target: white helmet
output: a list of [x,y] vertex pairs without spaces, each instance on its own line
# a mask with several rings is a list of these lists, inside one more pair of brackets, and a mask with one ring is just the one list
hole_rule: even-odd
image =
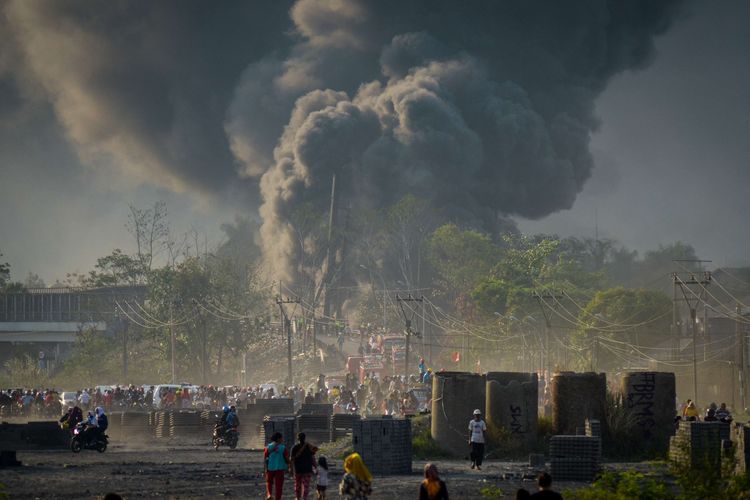
[[478,409],[476,409],[473,411],[473,415],[481,415],[482,412]]

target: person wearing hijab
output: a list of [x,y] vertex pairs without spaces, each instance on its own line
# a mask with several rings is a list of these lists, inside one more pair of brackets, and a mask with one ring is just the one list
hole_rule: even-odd
[[344,460],[344,467],[345,473],[339,487],[339,492],[342,497],[349,500],[366,500],[368,495],[372,494],[372,476],[361,457],[358,453],[353,453]]
[[437,467],[431,463],[426,463],[424,470],[424,479],[420,485],[419,492],[419,500],[449,500],[446,483],[439,478]]

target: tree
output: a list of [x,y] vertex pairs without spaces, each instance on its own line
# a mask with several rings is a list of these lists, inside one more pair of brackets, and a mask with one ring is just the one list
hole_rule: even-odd
[[[642,289],[613,288],[603,291],[597,292],[579,313],[578,318],[579,327],[574,342],[581,348],[587,351],[594,369],[608,371],[623,367],[622,357],[629,355],[634,358],[642,358],[645,350],[656,347],[670,338],[670,331],[672,303],[671,298],[661,291]],[[613,345],[609,341],[614,341],[619,344]],[[613,351],[620,352],[620,357]]]
[[399,272],[399,276],[409,290],[419,285],[422,277],[422,258],[424,251],[424,243],[437,225],[438,219],[436,212],[428,201],[409,194],[404,197],[386,210],[385,218],[386,222],[383,229],[388,251],[386,257],[387,261],[394,262]]
[[479,280],[486,276],[500,257],[500,249],[493,243],[488,235],[474,230],[463,230],[454,224],[450,223],[439,227],[432,234],[427,243],[427,251],[430,262],[438,274],[437,286],[444,294],[455,297],[469,293],[473,289]]
[[138,256],[130,256],[126,254],[120,249],[114,249],[110,255],[98,258],[93,270],[89,272],[88,276],[82,278],[83,284],[87,286],[100,287],[146,284],[148,269],[144,267],[143,261]]
[[[0,261],[0,289],[4,289],[6,285],[10,280],[10,265],[6,262],[4,263]],[[0,259],[4,255],[0,252]]]
[[130,211],[125,227],[135,239],[136,249],[135,257],[146,272],[152,269],[154,259],[165,249],[169,238],[169,225],[167,219],[166,203],[158,200],[151,208],[141,209],[129,204]]
[[[19,282],[11,282],[10,264],[1,262],[0,263],[0,292],[9,293],[19,293],[24,292],[25,288],[23,284]],[[0,253],[0,258],[2,258],[3,253]]]
[[25,280],[24,285],[27,288],[45,288],[46,286],[45,282],[35,273],[29,271]]

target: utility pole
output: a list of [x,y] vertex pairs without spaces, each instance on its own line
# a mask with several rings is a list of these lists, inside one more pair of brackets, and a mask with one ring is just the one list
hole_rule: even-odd
[[291,334],[291,325],[284,306],[286,304],[298,304],[302,301],[297,297],[293,299],[287,298],[283,298],[280,294],[276,298],[276,302],[280,310],[280,318],[282,326],[282,332],[286,331],[287,345],[288,371],[288,384],[293,385],[292,357]]
[[416,311],[417,310],[412,310],[411,317],[408,316],[404,308],[404,302],[418,302],[423,303],[425,297],[415,298],[410,294],[406,297],[401,297],[396,293],[396,300],[399,305],[404,318],[405,326],[406,345],[405,346],[404,375],[406,380],[408,381],[409,371],[409,363],[410,341],[411,336],[414,335],[421,339],[422,334],[419,332],[412,331],[411,327]]
[[174,301],[170,300],[169,312],[170,316],[169,327],[170,332],[171,350],[171,379],[172,384],[176,384],[176,341],[173,326],[173,302]]
[[[687,279],[683,280],[678,273],[673,273],[673,280],[679,287],[690,312],[690,319],[693,347],[692,345],[693,383],[693,401],[698,401],[697,345],[697,308],[701,301],[705,303],[704,294],[706,291],[706,286],[710,284],[711,280],[711,272],[705,271],[701,279],[697,279],[693,273],[688,274]],[[695,285],[701,286],[699,292],[696,294],[691,287]]]
[[543,305],[548,305],[545,301],[549,299],[557,301],[565,297],[562,295],[546,292],[540,294],[539,292],[534,292],[533,295],[535,297],[543,315],[545,323],[545,329],[544,348],[547,374],[545,380],[548,382],[547,378],[551,378],[551,363],[550,338],[552,325],[551,324],[551,315]]
[[742,316],[742,310],[739,301],[736,305],[735,333],[737,345],[736,365],[738,370],[738,374],[740,391],[740,399],[743,411],[747,407],[746,400],[745,377],[745,338],[744,334],[741,330],[740,319]]
[[129,321],[123,321],[122,324],[123,346],[123,354],[122,352],[123,360],[123,381],[127,383],[128,373],[128,337]]
[[[323,314],[326,319],[330,318],[330,283],[332,276],[332,270],[334,262],[335,253],[333,249],[333,228],[336,221],[336,176],[334,172],[332,178],[331,199],[330,206],[328,232],[327,237],[326,262],[326,268],[323,277],[324,296],[323,309]],[[328,332],[328,327],[325,331]]]

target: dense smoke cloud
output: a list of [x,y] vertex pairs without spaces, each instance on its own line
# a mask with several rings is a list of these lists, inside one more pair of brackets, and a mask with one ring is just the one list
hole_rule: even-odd
[[202,196],[224,191],[237,181],[234,162],[222,125],[229,100],[242,70],[251,62],[269,53],[285,38],[284,31],[289,23],[287,11],[289,6],[275,0],[256,2],[223,2],[220,9],[201,1],[124,2],[56,1],[21,0],[4,3],[2,12],[7,28],[0,37],[0,44],[15,47],[12,53],[21,55],[14,70],[19,87],[37,87],[52,105],[65,133],[84,162],[97,167],[114,167],[127,178],[158,185],[180,192],[192,192]]
[[[294,264],[299,258],[290,214],[304,202],[324,212],[333,172],[343,181],[339,188],[349,200],[372,207],[383,207],[410,192],[458,214],[467,214],[491,228],[498,215],[517,215],[534,219],[571,206],[594,168],[588,142],[598,123],[594,113],[594,101],[615,73],[647,66],[653,55],[653,37],[669,28],[677,12],[676,2],[467,2],[323,2],[300,0],[291,11],[300,40],[285,59],[267,60],[247,69],[236,93],[227,128],[234,150],[249,175],[261,175],[263,247],[281,276],[294,279]],[[250,117],[274,115],[274,111],[293,116],[281,133],[279,118],[257,121]]]
[[12,75],[14,94],[49,101],[64,133],[83,162],[95,166],[113,166],[126,177],[205,197],[239,189],[261,207],[263,248],[279,277],[293,278],[297,253],[290,214],[304,202],[325,213],[332,174],[336,172],[340,192],[354,203],[374,208],[384,207],[410,192],[430,200],[458,218],[475,220],[490,229],[500,216],[517,215],[536,218],[571,206],[593,169],[588,140],[597,126],[593,103],[615,73],[647,66],[653,56],[653,37],[666,31],[677,17],[679,2],[595,0],[577,2],[539,1],[472,1],[318,0],[242,2],[108,2],[104,4],[12,0],[3,4],[0,38],[0,87],[8,86]]

